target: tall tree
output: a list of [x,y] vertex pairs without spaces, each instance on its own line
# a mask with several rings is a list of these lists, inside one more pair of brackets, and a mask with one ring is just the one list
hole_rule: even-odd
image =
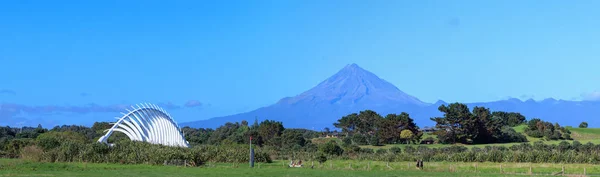
[[344,116],[336,122],[333,125],[337,128],[341,129],[343,133],[346,133],[346,135],[352,135],[355,131],[357,128],[358,119],[358,115],[357,113],[353,113],[346,116]]
[[413,119],[405,111],[400,114],[388,114],[384,119],[380,120],[379,129],[378,133],[380,138],[381,138],[382,142],[388,143],[392,143],[402,141],[406,141],[399,136],[404,129],[412,132],[413,136],[409,141],[414,142],[419,141],[421,138],[423,133],[419,129],[419,127],[415,124]]
[[374,111],[370,110],[364,110],[366,111],[361,111],[358,115],[358,121],[356,126],[357,128],[357,132],[360,133],[374,135],[378,128],[377,124],[382,117]]
[[430,119],[436,123],[436,129],[439,129],[435,133],[438,137],[439,141],[443,143],[448,143],[467,142],[467,140],[472,138],[472,134],[468,131],[473,128],[472,127],[475,121],[471,120],[471,114],[467,105],[460,103],[452,103],[447,106],[443,105],[439,106],[438,109],[440,112],[444,113],[443,117],[435,117]]
[[275,145],[280,144],[279,139],[282,134],[284,130],[283,124],[280,122],[272,120],[266,120],[262,122],[261,122],[258,129],[258,133],[259,135],[266,144],[271,145]]

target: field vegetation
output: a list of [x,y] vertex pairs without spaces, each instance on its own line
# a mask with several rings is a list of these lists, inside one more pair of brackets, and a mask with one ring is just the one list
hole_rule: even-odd
[[250,168],[247,163],[208,163],[200,167],[168,166],[161,166],[142,164],[85,163],[66,163],[62,162],[52,163],[35,162],[13,159],[0,159],[0,176],[110,176],[114,175],[129,176],[206,176],[210,177],[235,176],[287,176],[291,177],[320,176],[342,177],[351,176],[437,176],[525,176],[533,175],[542,176],[566,175],[571,176],[600,175],[600,166],[585,164],[563,164],[527,163],[493,163],[489,162],[473,163],[429,162],[424,164],[424,169],[417,169],[412,162],[398,162],[392,163],[377,161],[335,160],[310,168],[288,168],[285,161],[275,161],[271,163],[256,163],[254,168]]
[[[527,119],[519,113],[495,111],[482,107],[469,108],[460,103],[439,106],[439,110],[444,113],[442,117],[430,118],[437,123],[435,127],[427,132],[420,128],[407,113],[393,114],[382,116],[371,110],[367,110],[344,116],[332,125],[337,128],[332,131],[327,128],[323,131],[285,128],[282,122],[267,120],[260,122],[256,120],[251,125],[247,121],[237,122],[229,122],[215,129],[196,128],[184,127],[185,136],[192,146],[191,148],[170,147],[139,142],[130,142],[124,134],[115,133],[109,140],[113,147],[95,142],[111,125],[106,122],[97,122],[92,127],[65,125],[47,129],[40,126],[16,128],[8,127],[0,127],[0,157],[20,160],[1,160],[0,168],[6,172],[16,172],[20,168],[10,164],[21,164],[25,166],[41,166],[38,168],[80,169],[81,163],[92,169],[97,167],[116,168],[111,164],[139,164],[130,166],[132,173],[148,165],[161,166],[192,166],[206,168],[217,166],[246,166],[250,159],[248,146],[251,136],[257,164],[263,168],[269,169],[263,172],[276,174],[288,172],[293,176],[313,172],[294,169],[279,169],[291,161],[311,162],[310,167],[322,170],[313,173],[318,176],[327,175],[343,168],[382,171],[381,175],[393,175],[394,170],[402,169],[409,170],[413,168],[410,164],[418,160],[425,161],[428,167],[425,171],[431,172],[430,176],[448,169],[455,172],[467,173],[473,164],[482,165],[477,173],[485,172],[485,166],[495,166],[504,165],[509,173],[509,163],[539,165],[539,171],[555,171],[553,164],[600,164],[600,129],[588,128],[582,123],[581,128],[565,127],[536,118]],[[581,173],[585,170],[573,166],[568,168]],[[526,167],[519,166],[514,173],[521,170]],[[593,173],[595,168],[591,167],[586,169]],[[170,167],[164,167],[165,171],[174,170]],[[223,168],[216,168],[212,171],[219,171]],[[270,171],[269,167],[278,167]],[[205,174],[210,174],[211,170],[207,170]],[[415,175],[422,173],[415,170]],[[59,165],[48,165],[53,162]]]

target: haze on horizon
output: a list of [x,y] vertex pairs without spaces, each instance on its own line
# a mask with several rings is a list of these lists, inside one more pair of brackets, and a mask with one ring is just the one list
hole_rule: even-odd
[[234,114],[270,105],[285,97],[295,96],[315,86],[348,64],[355,63],[393,84],[401,90],[425,102],[431,103],[441,100],[448,102],[478,102],[505,99],[509,97],[540,100],[547,98],[570,100],[596,100],[600,99],[599,50],[597,30],[600,26],[598,7],[600,2],[572,3],[561,1],[528,2],[518,1],[447,1],[412,2],[380,1],[367,4],[361,1],[292,1],[270,2],[223,1],[210,3],[186,1],[166,3],[144,1],[108,2],[56,1],[46,2],[15,1],[0,3],[0,84],[0,124],[19,124],[22,119],[49,124],[79,124],[83,119],[110,120],[128,105],[145,102],[156,103],[168,109],[178,121],[184,122]]

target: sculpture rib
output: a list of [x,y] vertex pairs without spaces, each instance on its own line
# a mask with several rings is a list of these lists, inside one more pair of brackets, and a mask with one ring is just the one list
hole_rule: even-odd
[[123,132],[131,141],[141,141],[169,146],[189,147],[189,143],[185,140],[184,135],[179,126],[165,110],[153,104],[142,103],[141,106],[136,104],[137,108],[132,106],[133,111],[126,109],[128,113],[123,113],[122,117],[118,119],[110,129],[105,130],[107,133],[98,140],[98,142],[107,143],[108,138],[111,136],[113,132]]

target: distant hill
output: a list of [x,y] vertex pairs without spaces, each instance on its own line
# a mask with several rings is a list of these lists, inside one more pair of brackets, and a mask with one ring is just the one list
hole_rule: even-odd
[[[227,122],[238,122],[244,120],[251,122],[256,118],[260,120],[268,119],[282,121],[286,127],[315,129],[319,130],[326,127],[334,128],[332,124],[344,115],[368,109],[376,111],[384,116],[390,113],[408,112],[420,126],[430,126],[434,123],[428,118],[442,115],[437,109],[439,105],[448,103],[440,100],[433,104],[424,102],[402,91],[392,84],[355,64],[351,64],[346,66],[338,72],[311,89],[293,97],[287,97],[280,100],[275,104],[252,111],[223,117],[217,117],[206,120],[182,123],[182,126],[215,128]],[[591,125],[597,125],[600,121],[595,120],[600,117],[600,102],[580,101],[569,101],[549,99],[538,102],[532,100],[522,101],[518,99],[509,99],[500,101],[477,103],[468,103],[469,107],[478,106],[488,107],[494,111],[498,110],[521,113],[529,118],[538,117],[548,121],[575,126],[585,120]]]

